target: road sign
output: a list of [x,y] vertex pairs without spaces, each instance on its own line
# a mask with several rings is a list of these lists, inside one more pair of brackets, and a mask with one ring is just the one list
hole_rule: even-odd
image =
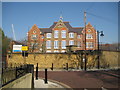
[[22,52],[21,47],[23,46],[21,45],[13,45],[13,52]]
[[22,46],[22,51],[27,51],[28,50],[28,46]]

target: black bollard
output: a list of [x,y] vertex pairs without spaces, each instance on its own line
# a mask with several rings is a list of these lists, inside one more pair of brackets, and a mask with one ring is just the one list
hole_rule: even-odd
[[66,70],[68,70],[68,63],[66,63]]
[[53,62],[52,65],[51,70],[53,70]]
[[36,71],[36,80],[38,80],[38,64],[37,62]]
[[49,83],[47,81],[47,69],[45,69],[45,84]]

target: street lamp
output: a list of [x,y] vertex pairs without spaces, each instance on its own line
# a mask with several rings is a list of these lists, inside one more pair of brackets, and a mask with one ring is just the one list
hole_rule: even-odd
[[97,62],[98,66],[97,64],[99,70],[100,66],[99,56],[99,33],[101,37],[102,36],[103,37],[104,36],[103,31],[97,31],[98,41],[98,64]]
[[85,43],[84,41],[85,46],[84,50],[85,50],[84,54],[85,56],[84,55],[85,62],[85,66],[84,70],[86,71],[87,67],[87,62],[86,53],[86,12],[84,12],[84,19],[85,31]]

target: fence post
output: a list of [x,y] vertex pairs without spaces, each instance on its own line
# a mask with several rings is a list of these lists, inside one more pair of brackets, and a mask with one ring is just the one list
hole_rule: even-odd
[[45,84],[49,83],[47,81],[47,69],[45,69]]
[[32,83],[32,88],[34,88],[34,65],[30,64],[28,65],[27,66],[27,73],[32,73],[32,82],[31,85]]
[[83,56],[82,55],[84,54],[81,54],[81,69],[83,69]]
[[37,62],[36,71],[36,80],[38,80],[38,64]]
[[66,63],[66,70],[68,70],[68,63]]

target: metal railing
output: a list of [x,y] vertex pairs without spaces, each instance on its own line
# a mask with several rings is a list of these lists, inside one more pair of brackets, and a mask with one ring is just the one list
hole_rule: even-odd
[[[33,72],[34,68],[33,70],[34,66],[32,65],[22,65],[18,67],[16,67],[12,68],[14,67],[9,68],[11,67],[7,68],[3,68],[2,71],[2,77],[1,84],[2,82],[2,87],[15,80],[23,76],[28,73],[32,73],[33,74]],[[34,76],[35,75],[33,75],[33,76]]]

